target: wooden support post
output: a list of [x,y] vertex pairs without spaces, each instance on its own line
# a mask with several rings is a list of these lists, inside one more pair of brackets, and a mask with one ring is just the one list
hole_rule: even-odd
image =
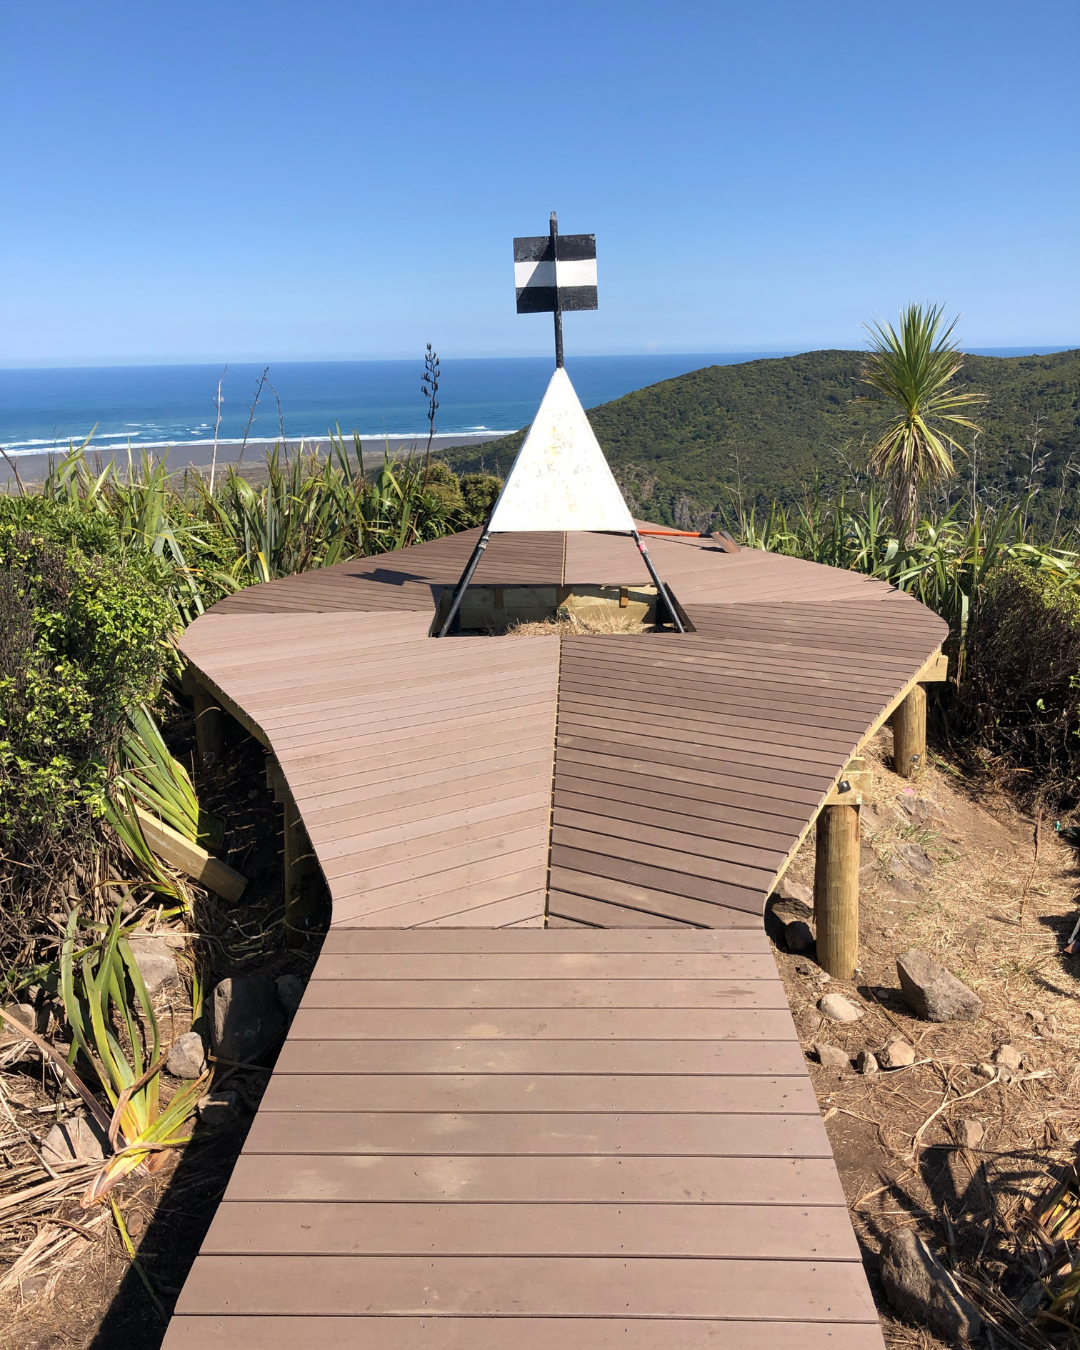
[[293,948],[303,947],[312,935],[323,931],[325,926],[325,888],[319,863],[291,792],[286,788],[279,799],[285,808],[285,941]]
[[843,805],[824,806],[817,817],[814,897],[817,935],[816,941],[818,962],[830,976],[844,980],[851,980],[858,958],[858,900],[860,852],[858,807]]
[[224,715],[219,703],[202,682],[196,679],[190,684],[194,705],[197,747],[201,761],[208,766],[213,765],[220,756],[224,745]]
[[911,778],[924,763],[926,754],[926,733],[927,699],[925,690],[921,684],[916,684],[894,712],[891,719],[893,731],[895,772],[902,777]]

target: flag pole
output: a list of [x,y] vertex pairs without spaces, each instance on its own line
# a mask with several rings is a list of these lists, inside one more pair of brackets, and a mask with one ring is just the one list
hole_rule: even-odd
[[557,264],[558,236],[557,214],[553,210],[550,214],[550,231],[552,264],[555,271],[555,293],[554,326],[556,367],[561,370],[564,366],[562,317],[559,299]]

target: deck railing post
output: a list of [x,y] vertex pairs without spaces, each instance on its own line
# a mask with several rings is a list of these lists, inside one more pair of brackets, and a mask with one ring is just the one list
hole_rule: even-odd
[[818,964],[833,978],[851,980],[858,960],[858,916],[860,848],[859,835],[859,810],[858,806],[826,805],[817,817],[814,899]]
[[926,748],[927,698],[924,686],[916,683],[894,712],[891,721],[893,731],[895,772],[902,777],[911,778],[925,762]]

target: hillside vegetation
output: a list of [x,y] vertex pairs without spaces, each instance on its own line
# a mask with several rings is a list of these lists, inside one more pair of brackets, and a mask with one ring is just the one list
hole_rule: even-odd
[[[634,509],[661,522],[693,526],[730,507],[740,493],[745,506],[801,502],[805,486],[816,482],[827,498],[861,483],[861,453],[883,420],[884,408],[858,380],[865,352],[832,350],[702,369],[629,394],[591,410],[588,417]],[[959,476],[949,491],[953,501],[970,494],[973,468],[979,500],[995,506],[1022,498],[1029,489],[1037,489],[1031,518],[1049,531],[1060,511],[1061,522],[1080,523],[1080,503],[1074,490],[1080,461],[1080,349],[1051,355],[1010,358],[966,356],[956,387],[983,390],[990,398],[976,415],[983,428],[973,454],[959,460]],[[497,441],[447,453],[459,472],[482,467],[504,475],[525,435],[523,431]]]

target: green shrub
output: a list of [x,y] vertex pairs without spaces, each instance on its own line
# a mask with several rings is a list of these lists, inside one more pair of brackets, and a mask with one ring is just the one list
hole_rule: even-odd
[[460,477],[460,489],[464,504],[464,508],[460,516],[461,528],[469,528],[485,524],[489,516],[503,485],[503,480],[493,475],[479,472],[465,474]]
[[1080,770],[1080,597],[1074,584],[1015,562],[1005,564],[984,586],[968,632],[960,701],[980,746],[1012,768],[1025,770],[1025,797],[1055,804],[1076,799],[1076,777]]
[[164,593],[167,568],[151,555],[109,556],[108,551],[83,551],[99,542],[94,520],[82,527],[69,507],[40,502],[18,523],[0,516],[0,840],[10,857],[31,854],[47,840],[102,809],[105,777],[126,707],[156,695],[169,653],[166,640],[175,613]]

